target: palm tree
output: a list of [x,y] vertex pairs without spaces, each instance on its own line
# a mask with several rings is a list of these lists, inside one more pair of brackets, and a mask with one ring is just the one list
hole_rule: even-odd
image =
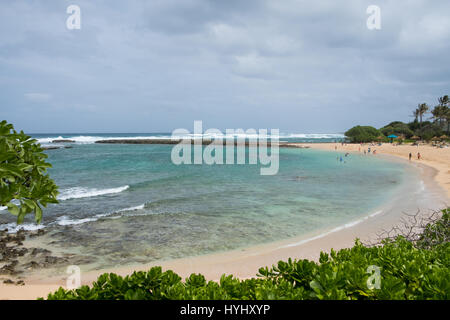
[[418,104],[418,107],[415,112],[417,112],[419,117],[419,128],[421,136],[422,138],[422,121],[423,117],[427,112],[429,110],[429,106],[425,103],[421,103],[423,104]]
[[440,127],[442,127],[442,122],[445,118],[447,109],[448,107],[444,105],[438,105],[434,107],[434,108],[431,112],[436,123],[437,121]]
[[417,123],[418,121],[419,113],[418,109],[415,109],[412,115],[412,118],[413,116],[415,120],[413,121]]
[[450,110],[449,106],[450,104],[450,100],[448,95],[444,95],[443,97],[438,98],[439,105],[434,108],[438,108],[439,109],[435,112],[437,113],[435,116],[434,112],[433,115],[436,119],[436,116],[438,117],[440,123],[440,127],[442,124],[442,120],[445,120],[447,123],[447,133],[449,133],[450,129]]
[[450,108],[447,106],[445,106],[444,117],[447,123],[447,133],[449,136],[450,132]]
[[449,97],[450,96],[446,95],[445,96],[438,98],[439,104],[441,106],[448,106],[450,103]]

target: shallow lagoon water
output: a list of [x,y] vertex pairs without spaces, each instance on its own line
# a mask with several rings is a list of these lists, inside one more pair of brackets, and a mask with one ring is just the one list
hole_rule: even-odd
[[[170,160],[172,145],[117,145],[75,144],[73,149],[47,150],[52,167],[50,175],[60,187],[60,204],[45,209],[43,225],[49,232],[42,240],[56,250],[75,253],[85,257],[98,268],[104,268],[218,252],[296,237],[317,230],[336,227],[367,215],[391,198],[401,186],[405,177],[405,164],[387,161],[372,155],[352,154],[345,158],[342,153],[305,149],[280,148],[280,170],[275,176],[261,176],[259,165],[173,165]],[[0,226],[11,226],[15,219],[7,214],[0,214]],[[346,162],[338,161],[341,155]]]

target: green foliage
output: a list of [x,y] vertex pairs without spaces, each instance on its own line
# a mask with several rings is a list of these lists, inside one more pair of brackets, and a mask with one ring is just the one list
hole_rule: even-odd
[[450,237],[450,208],[442,210],[442,217],[435,222],[427,224],[419,239],[416,243],[416,247],[421,248],[429,249],[435,246],[449,241]]
[[345,136],[349,138],[350,138],[351,142],[357,143],[362,142],[369,142],[376,141],[378,137],[382,135],[380,131],[373,127],[369,126],[356,126],[345,132]]
[[422,132],[422,139],[426,140],[430,140],[434,137],[439,137],[444,134],[444,130],[443,132],[440,127],[436,124],[431,123],[427,123],[423,125]]
[[407,124],[404,123],[399,121],[395,121],[380,129],[381,133],[386,136],[392,135],[393,134],[398,136],[402,136],[402,135],[408,138],[414,135],[414,132],[409,128]]
[[[385,240],[381,246],[366,247],[357,240],[352,248],[337,251],[331,250],[330,254],[322,252],[318,263],[306,260],[297,260],[279,261],[277,266],[260,268],[258,278],[242,280],[223,275],[219,282],[208,281],[201,274],[193,274],[183,282],[180,277],[171,271],[162,272],[161,267],[155,267],[147,272],[136,272],[124,278],[111,273],[101,275],[92,287],[84,286],[75,290],[65,290],[61,288],[54,293],[48,295],[48,300],[129,300],[134,299],[157,300],[165,299],[188,300],[228,300],[232,299],[253,300],[293,299],[346,300],[397,300],[450,299],[450,244],[443,238],[439,238],[442,232],[449,234],[448,223],[450,209],[443,210],[443,216],[435,223],[428,225],[424,233],[424,239],[429,239],[431,233],[434,240],[432,244],[428,242],[418,246],[402,237],[393,241]],[[368,282],[372,282],[372,274],[369,270],[369,266],[377,266],[380,271],[380,287],[369,288]]]
[[[0,205],[8,207],[9,212],[17,217],[17,224],[22,223],[27,214],[34,212],[36,222],[40,223],[42,216],[42,207],[46,207],[48,203],[57,203],[57,187],[46,173],[47,169],[52,166],[45,161],[47,155],[43,153],[43,150],[35,140],[21,132],[17,134],[12,125],[3,120],[0,124]],[[17,200],[21,205],[14,204],[12,200]]]

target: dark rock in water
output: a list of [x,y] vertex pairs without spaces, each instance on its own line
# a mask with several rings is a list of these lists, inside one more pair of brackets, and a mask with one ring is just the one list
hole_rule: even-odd
[[23,267],[24,268],[28,270],[31,269],[33,269],[41,267],[41,265],[35,261],[31,261],[31,262],[24,264]]
[[28,251],[28,249],[26,248],[20,248],[22,249],[18,249],[17,252],[18,256],[24,256]]
[[[101,144],[178,144],[181,142],[188,144],[193,144],[197,141],[204,145],[208,145],[215,141],[219,142],[221,140],[209,139],[154,139],[113,139],[109,140],[99,140],[94,143]],[[303,146],[299,144],[288,143],[284,142],[273,142],[279,145],[279,147],[302,148],[310,148],[307,146]],[[259,142],[256,140],[252,140],[246,139],[242,141],[233,140],[231,144],[238,145],[238,143],[247,146],[254,143],[256,144]],[[224,147],[226,143],[226,139],[221,139]],[[269,147],[271,146],[271,142],[267,140],[267,146]]]
[[45,146],[47,147],[42,147],[43,150],[53,150],[60,149],[63,147],[53,146]]
[[20,273],[16,271],[15,268],[18,264],[18,261],[16,260],[12,260],[10,264],[5,265],[1,268],[0,269],[0,274],[14,275]]
[[89,264],[95,262],[95,258],[87,256],[77,256],[75,257],[70,259],[71,263],[77,265]]
[[16,282],[16,285],[21,285],[21,286],[25,285],[24,281],[22,280],[20,280]]
[[[95,142],[95,143],[102,144],[176,144],[180,143],[181,140],[177,139],[171,140],[173,139],[112,139],[110,140],[100,140]],[[203,140],[203,144],[206,144],[206,140]],[[194,143],[194,140],[191,140],[191,143]],[[211,141],[208,141],[207,144],[211,143]]]
[[55,139],[57,140],[53,140],[52,143],[75,143],[76,141],[68,139]]
[[64,258],[57,257],[53,256],[46,256],[45,259],[45,263],[48,264],[54,264],[67,262],[68,261]]
[[39,229],[38,231],[37,229],[37,232],[30,233],[29,236],[31,238],[45,234],[46,232],[48,232],[43,229]]
[[[54,257],[50,256],[51,251],[41,248],[27,248],[23,246],[23,241],[25,241],[27,237],[35,237],[46,233],[47,231],[42,230],[32,231],[19,230],[16,234],[11,234],[4,232],[0,232],[0,261],[1,262],[0,274],[12,276],[16,276],[24,272],[24,270],[28,270],[38,268],[43,268],[55,264],[62,263],[68,260],[64,258]],[[18,281],[16,285],[23,285],[23,281]],[[33,256],[35,261],[28,262]]]
[[37,248],[33,248],[32,253],[31,251],[31,256],[42,255],[47,255],[51,254],[51,251],[50,251],[46,249]]
[[70,149],[74,147],[72,146],[45,146],[41,148],[44,150],[50,150],[65,149]]
[[294,148],[307,149],[311,148],[309,146],[305,146],[299,143],[280,142],[280,147],[289,148]]
[[5,284],[14,284],[15,282],[9,279],[5,280],[2,282]]

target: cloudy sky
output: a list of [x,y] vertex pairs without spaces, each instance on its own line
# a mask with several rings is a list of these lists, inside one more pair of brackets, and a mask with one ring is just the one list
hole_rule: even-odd
[[[283,132],[310,133],[329,133],[342,132],[357,123],[379,127],[393,120],[409,121],[414,107],[421,101],[435,106],[438,96],[450,93],[450,1],[394,0],[301,1],[297,0],[130,0],[124,1],[100,0],[0,0],[0,117],[29,133],[82,132],[169,132],[176,128],[192,129],[194,120],[203,120],[205,128],[278,128]],[[72,3],[81,8],[81,30],[70,30],[66,28],[67,8]],[[368,5],[378,5],[381,9],[381,30],[369,30],[366,25]]]

